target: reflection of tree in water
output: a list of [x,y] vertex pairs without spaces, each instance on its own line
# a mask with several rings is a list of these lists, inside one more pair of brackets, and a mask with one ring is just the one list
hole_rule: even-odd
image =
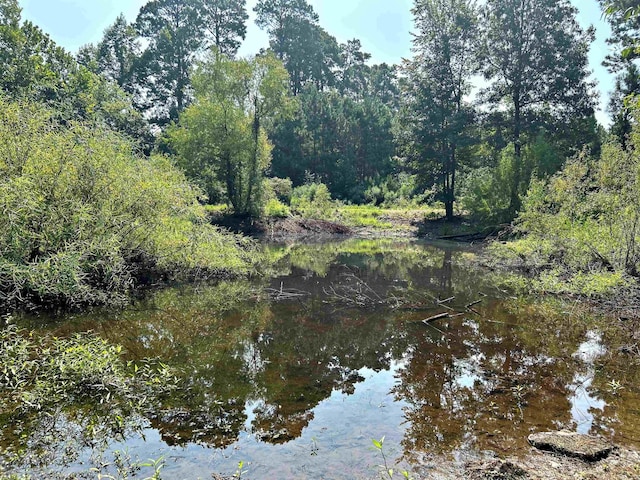
[[[413,452],[441,452],[472,445],[479,448],[497,450],[524,447],[528,430],[571,426],[568,386],[582,364],[570,355],[584,339],[586,325],[549,311],[529,311],[526,304],[514,306],[509,314],[501,304],[487,301],[477,307],[482,315],[441,320],[431,326],[410,323],[426,317],[421,305],[434,307],[433,299],[454,297],[453,306],[477,299],[479,291],[490,291],[480,272],[465,268],[460,260],[463,253],[397,241],[367,242],[284,248],[278,252],[279,270],[290,274],[265,282],[234,281],[216,285],[163,290],[150,295],[147,300],[101,322],[96,315],[59,326],[55,334],[67,335],[73,330],[95,330],[112,342],[124,346],[130,359],[156,357],[181,371],[183,388],[147,417],[171,446],[195,442],[219,448],[234,444],[250,419],[250,431],[266,443],[279,444],[299,437],[314,417],[314,408],[338,390],[350,395],[363,379],[358,372],[365,367],[375,371],[388,370],[393,361],[403,358],[406,363],[394,392],[398,399],[406,402],[407,433],[403,445],[410,459]],[[380,295],[404,294],[419,307],[416,311],[359,309],[329,303],[324,292],[328,286],[344,281],[344,271],[354,272]],[[281,286],[311,292],[311,296],[278,303],[259,293],[268,285],[276,289]],[[613,423],[613,414],[604,414],[599,429]],[[605,375],[594,380],[594,388],[605,389]],[[631,396],[630,390],[617,394]]]
[[404,442],[405,453],[410,457],[417,452],[447,452],[466,447],[504,452],[526,448],[529,431],[572,427],[568,389],[576,370],[581,367],[579,360],[571,356],[584,338],[587,326],[557,315],[553,317],[530,315],[520,320],[527,325],[518,326],[518,316],[507,314],[495,303],[481,310],[483,320],[458,319],[438,324],[439,333],[434,330],[417,333],[410,360],[400,375],[401,381],[395,389],[396,399],[407,401],[406,417],[410,424]]

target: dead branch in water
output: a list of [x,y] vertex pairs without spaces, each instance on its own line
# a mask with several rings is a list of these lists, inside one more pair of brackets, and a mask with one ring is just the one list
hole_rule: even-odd
[[312,293],[296,289],[285,289],[282,282],[281,283],[280,289],[266,288],[264,291],[270,299],[278,301],[285,300],[290,300],[308,296]]

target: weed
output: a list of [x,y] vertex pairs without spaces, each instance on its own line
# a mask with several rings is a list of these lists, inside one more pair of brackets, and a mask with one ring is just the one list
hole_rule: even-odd
[[236,471],[233,476],[235,478],[239,480],[241,480],[244,473],[246,473],[246,470],[244,470],[244,461],[240,461],[238,464],[238,466]]
[[[389,466],[384,449],[384,445],[385,435],[380,440],[372,439],[373,446],[381,455],[383,460],[383,464],[378,466],[384,471],[383,478],[388,478],[391,480],[394,478],[395,469]],[[406,480],[411,480],[409,472],[405,470],[399,472]]]

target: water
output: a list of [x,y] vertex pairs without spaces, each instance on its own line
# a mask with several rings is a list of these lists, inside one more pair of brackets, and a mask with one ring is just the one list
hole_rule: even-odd
[[[244,461],[245,478],[374,478],[382,459],[371,442],[384,436],[384,448],[390,465],[421,474],[437,475],[445,459],[453,464],[491,452],[500,456],[527,454],[529,433],[561,428],[604,435],[621,444],[640,446],[638,373],[628,358],[617,354],[617,337],[598,322],[558,303],[515,300],[495,287],[495,276],[472,265],[470,252],[458,247],[397,240],[352,240],[318,245],[268,247],[274,266],[269,279],[172,288],[151,292],[124,311],[69,315],[65,318],[23,317],[20,325],[61,336],[91,330],[124,347],[126,359],[158,358],[179,370],[190,387],[144,420],[144,436],[136,435],[108,447],[140,459],[164,457],[163,478],[210,478],[215,473],[232,475]],[[88,449],[72,466],[61,471],[82,470],[91,459]],[[421,320],[446,311],[452,316],[425,324]]]

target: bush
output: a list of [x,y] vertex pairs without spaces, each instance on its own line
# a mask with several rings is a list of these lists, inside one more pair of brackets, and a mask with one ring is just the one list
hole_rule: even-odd
[[272,198],[266,203],[265,208],[265,214],[267,217],[284,218],[290,216],[291,212],[289,207],[278,200],[279,199]]
[[6,306],[33,303],[50,303],[70,305],[115,303],[124,302],[133,286],[152,278],[219,274],[225,272],[247,272],[251,264],[245,243],[238,238],[223,233],[207,223],[204,210],[198,201],[199,193],[165,157],[157,156],[150,159],[135,157],[131,143],[113,132],[80,124],[64,127],[54,122],[52,113],[36,105],[10,103],[0,98],[0,211],[6,212],[0,216],[0,299]]
[[640,129],[636,126],[626,151],[618,143],[610,142],[604,145],[599,159],[592,159],[585,153],[580,154],[566,164],[563,170],[546,181],[533,180],[523,203],[523,210],[516,222],[517,232],[526,235],[524,240],[493,249],[509,261],[514,261],[540,279],[539,287],[548,291],[562,291],[587,295],[601,295],[628,284],[629,279],[640,277],[640,157],[636,145],[640,145]]
[[469,172],[461,181],[460,190],[461,201],[464,210],[468,211],[477,222],[484,225],[494,225],[512,221],[512,216],[509,211],[511,187],[513,180],[513,163],[515,159],[512,145],[502,152],[496,168],[482,167]]
[[265,189],[266,193],[265,197],[268,199],[275,198],[285,205],[290,205],[293,190],[292,181],[288,178],[271,177],[266,179],[267,185]]
[[312,183],[297,187],[293,190],[291,202],[291,206],[294,211],[302,216],[307,218],[328,219],[333,218],[334,214],[334,207],[328,187],[322,183]]

